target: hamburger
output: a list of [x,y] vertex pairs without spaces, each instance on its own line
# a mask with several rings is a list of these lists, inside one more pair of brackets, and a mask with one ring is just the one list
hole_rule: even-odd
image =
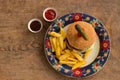
[[68,27],[67,34],[67,46],[69,49],[73,49],[81,51],[84,51],[91,47],[94,43],[96,39],[97,36],[95,31],[91,24],[88,23],[83,21],[78,21],[76,22],[75,22],[69,25],[71,26]]

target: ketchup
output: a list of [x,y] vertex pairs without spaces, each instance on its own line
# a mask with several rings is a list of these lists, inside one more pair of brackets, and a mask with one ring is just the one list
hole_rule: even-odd
[[79,33],[77,33],[78,38],[79,37],[81,37],[83,36]]
[[55,11],[51,9],[50,9],[45,12],[45,16],[48,20],[52,20],[55,19],[56,15]]

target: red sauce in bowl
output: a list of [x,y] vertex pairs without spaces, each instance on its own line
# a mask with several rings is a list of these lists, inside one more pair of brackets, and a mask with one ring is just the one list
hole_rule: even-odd
[[46,11],[45,14],[46,19],[51,20],[55,19],[56,15],[56,12],[54,10],[50,9]]

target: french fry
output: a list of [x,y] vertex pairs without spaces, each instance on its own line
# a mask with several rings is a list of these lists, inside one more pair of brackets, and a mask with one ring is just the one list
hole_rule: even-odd
[[57,47],[56,50],[56,55],[58,58],[61,54],[60,53],[60,47]]
[[89,51],[88,49],[84,55],[84,59],[86,59],[89,55],[91,53],[92,49],[89,49]]
[[63,50],[66,49],[66,43],[67,45],[66,41],[67,40],[63,41]]
[[79,61],[73,58],[69,57],[67,59],[70,61],[78,62],[76,61]]
[[54,45],[53,47],[52,37],[50,37],[50,41],[52,49],[52,52],[55,52]]
[[71,58],[75,58],[69,49],[66,49],[65,52],[69,54]]
[[66,37],[66,32],[62,29],[64,28],[60,28],[60,33],[63,37],[63,41]]
[[70,54],[70,58],[77,59],[71,54]]
[[61,34],[54,32],[50,32],[49,35],[56,37],[60,37],[61,35]]
[[56,38],[56,47],[60,47],[59,38]]
[[72,53],[74,56],[75,57],[80,61],[83,61],[83,58],[77,53],[73,51],[72,52]]
[[65,52],[69,54],[70,54],[70,50],[68,49],[66,49]]
[[58,63],[63,64],[76,64],[76,62],[68,61],[61,61]]
[[61,51],[61,55],[65,54],[65,51]]
[[60,56],[59,59],[60,61],[63,60],[67,59],[70,55],[66,53],[66,54]]
[[74,65],[73,64],[72,70],[73,70],[82,66],[87,63],[85,62],[87,61],[81,61],[77,63]]
[[60,54],[62,52],[62,48],[60,47],[59,38],[56,38],[56,47],[59,47],[60,51]]
[[63,37],[62,36],[58,38],[59,40],[59,44],[61,49],[63,50]]
[[53,36],[52,41],[54,49],[55,51],[56,49],[56,38],[54,37]]

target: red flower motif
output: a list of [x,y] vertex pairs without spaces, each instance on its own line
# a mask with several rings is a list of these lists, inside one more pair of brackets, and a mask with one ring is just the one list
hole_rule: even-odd
[[60,26],[62,24],[60,22],[56,25]]
[[78,37],[82,37],[83,36],[79,33],[77,33]]
[[57,25],[61,27],[63,24],[62,22],[58,22]]
[[59,69],[61,65],[57,63],[56,62],[55,68],[58,69]]
[[98,26],[98,23],[95,23],[95,26]]
[[72,71],[73,75],[77,77],[82,75],[82,70],[78,68],[76,69],[75,69]]
[[92,22],[93,27],[97,27],[98,25],[99,24],[95,21]]
[[94,69],[98,70],[97,69],[99,68],[99,64],[97,62],[94,66]]
[[98,63],[94,66],[98,67],[100,65]]
[[48,48],[52,47],[50,45],[50,40],[48,38],[46,41],[46,47]]
[[82,20],[82,16],[79,14],[74,14],[73,16],[73,20],[76,21],[81,21]]
[[101,43],[101,47],[105,50],[107,50],[109,46],[109,42],[106,40],[105,40]]

